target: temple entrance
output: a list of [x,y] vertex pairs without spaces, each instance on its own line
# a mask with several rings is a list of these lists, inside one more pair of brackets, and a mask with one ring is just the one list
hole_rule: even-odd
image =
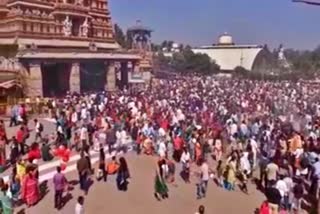
[[70,75],[71,65],[67,63],[42,63],[41,68],[42,72],[43,88],[43,96],[45,97],[62,96],[66,94],[66,93],[69,89],[69,81]]
[[106,68],[103,62],[97,61],[92,62],[80,63],[80,88],[81,92],[99,91],[103,91],[105,89],[106,81]]

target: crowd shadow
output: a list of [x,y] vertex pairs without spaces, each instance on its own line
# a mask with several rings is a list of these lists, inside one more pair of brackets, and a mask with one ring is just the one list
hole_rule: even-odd
[[22,209],[15,213],[18,214],[26,214],[25,209],[24,207],[23,209]]
[[43,181],[42,183],[40,183],[39,187],[40,193],[40,197],[39,202],[49,193],[48,182],[48,180]]
[[60,210],[64,208],[67,203],[73,199],[73,195],[69,192],[67,192],[67,193],[64,197],[63,195],[62,202],[62,203],[59,209],[60,209]]

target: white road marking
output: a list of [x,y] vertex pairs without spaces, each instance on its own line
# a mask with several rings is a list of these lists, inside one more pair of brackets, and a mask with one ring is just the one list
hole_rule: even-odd
[[43,118],[41,119],[45,120],[49,122],[56,123],[57,122],[56,119],[52,118]]
[[[44,164],[43,164],[39,166],[39,172],[40,176],[39,177],[39,181],[42,182],[46,180],[52,179],[53,177],[56,173],[56,167],[60,165],[60,160],[59,160],[48,163]],[[91,159],[91,163],[92,165],[96,163],[99,159],[99,157],[92,157],[99,153],[95,151],[90,151]],[[73,171],[76,170],[76,163],[75,163],[71,165],[67,165],[66,169],[62,172],[64,173],[68,173]],[[114,156],[120,155],[124,153],[122,152],[117,153],[115,150],[110,156],[110,154],[106,154],[106,159],[108,159]],[[77,155],[72,156],[69,161],[69,163],[80,159],[80,155],[77,154]],[[41,171],[43,171],[49,169],[51,168],[53,170],[45,174],[41,175]],[[8,182],[10,178],[9,175],[5,176],[3,178],[5,182]],[[107,151],[107,147],[108,146],[104,147],[104,150]]]

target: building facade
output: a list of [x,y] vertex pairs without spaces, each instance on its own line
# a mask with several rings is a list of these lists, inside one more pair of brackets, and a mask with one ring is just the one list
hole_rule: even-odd
[[231,71],[238,67],[242,67],[248,71],[257,70],[269,70],[268,66],[272,58],[271,54],[265,46],[259,45],[239,45],[235,44],[231,35],[225,33],[219,37],[218,42],[219,43],[208,46],[202,46],[198,48],[194,48],[191,50],[195,53],[206,54],[214,61],[220,66],[220,70],[225,71]]
[[[107,0],[0,0],[0,70],[13,70],[21,73],[24,77],[25,94],[30,97],[39,96],[51,96],[62,95],[68,91],[81,92],[96,90],[115,90],[117,86],[124,87],[128,84],[128,63],[132,72],[139,72],[139,62],[141,57],[136,54],[121,51],[120,46],[115,42],[112,22]],[[116,75],[117,70],[121,73],[121,80],[117,82]]]

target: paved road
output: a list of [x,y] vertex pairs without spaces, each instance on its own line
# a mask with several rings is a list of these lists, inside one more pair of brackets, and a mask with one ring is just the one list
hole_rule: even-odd
[[[114,177],[110,177],[107,183],[95,181],[94,175],[93,178],[94,182],[90,189],[89,193],[85,198],[85,214],[103,214],[107,213],[128,214],[185,214],[194,213],[199,205],[204,204],[208,214],[252,214],[265,197],[251,185],[249,187],[249,196],[237,190],[234,192],[229,192],[217,187],[213,181],[209,182],[207,198],[199,200],[196,199],[195,177],[190,185],[183,183],[181,178],[177,177],[175,185],[170,185],[169,200],[159,202],[153,196],[153,184],[156,162],[155,158],[142,155],[139,157],[132,153],[126,155],[132,178],[130,180],[129,188],[126,193],[117,191]],[[48,180],[47,187],[48,192],[40,202],[34,207],[26,209],[25,206],[18,207],[14,213],[40,214],[53,214],[57,213],[66,214],[73,214],[76,202],[76,198],[83,193],[79,190],[79,186],[75,185],[73,190],[70,193],[70,197],[65,207],[59,212],[53,208],[53,201],[54,195],[52,181],[51,179],[55,172],[55,168],[59,163],[57,160],[49,163],[40,163],[40,181]],[[69,181],[76,181],[78,177],[74,167],[78,156],[74,153],[66,170],[66,174]],[[54,124],[46,120],[41,120],[45,128],[45,135],[54,132]],[[9,137],[14,134],[17,128],[8,128],[7,131]],[[92,156],[92,162],[97,161],[98,156],[93,151]],[[34,133],[31,133],[29,143],[34,139]],[[33,123],[28,127],[33,128]]]
[[[250,187],[250,194],[246,195],[239,191],[232,192],[228,192],[217,187],[212,180],[209,184],[207,198],[199,200],[195,198],[195,180],[190,184],[184,184],[179,176],[175,185],[169,185],[170,197],[168,200],[159,202],[153,196],[153,184],[156,159],[151,157],[143,156],[138,157],[134,154],[130,153],[126,155],[132,177],[130,181],[128,192],[120,192],[116,189],[114,177],[110,177],[107,183],[95,181],[94,175],[93,178],[94,182],[87,196],[85,196],[85,214],[102,214],[109,213],[126,214],[130,213],[135,214],[145,213],[160,214],[175,214],[194,213],[196,208],[201,204],[206,205],[207,213],[212,214],[216,213],[237,214],[241,213],[246,214],[253,213],[263,199],[263,195],[255,190],[253,186]],[[48,192],[40,202],[34,207],[27,209],[20,207],[16,209],[16,212],[23,211],[30,214],[39,213],[52,214],[56,213],[69,214],[74,213],[74,207],[78,196],[83,194],[79,189],[78,184],[70,193],[72,197],[61,211],[56,211],[53,207],[53,198],[52,181],[48,180]],[[66,175],[70,181],[77,179],[77,172],[71,171]]]

